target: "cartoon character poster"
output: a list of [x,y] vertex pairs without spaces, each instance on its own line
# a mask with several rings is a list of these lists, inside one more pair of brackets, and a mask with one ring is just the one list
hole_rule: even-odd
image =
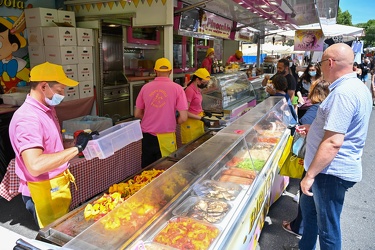
[[320,30],[295,30],[294,49],[296,51],[323,51],[323,48],[324,38],[322,30],[318,29]]
[[22,22],[23,15],[19,16],[6,16],[0,17],[0,79],[2,88],[5,93],[10,92],[17,86],[26,86],[29,76],[29,71],[28,64],[24,57],[17,57],[15,52],[25,47],[27,43],[25,38],[23,34],[26,26],[23,20]]
[[54,8],[55,4],[50,5],[52,1],[46,0],[22,1],[18,0],[13,1],[4,1],[0,6],[0,93],[10,93],[16,91],[16,87],[26,86],[29,79],[30,65],[27,45],[26,24],[24,10],[26,8],[40,7],[49,8]]

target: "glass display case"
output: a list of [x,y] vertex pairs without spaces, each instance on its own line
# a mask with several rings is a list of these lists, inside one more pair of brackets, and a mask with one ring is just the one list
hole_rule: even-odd
[[[65,241],[64,247],[72,249],[132,249],[138,244],[164,244],[179,248],[187,242],[194,242],[196,249],[221,249],[229,243],[235,249],[241,249],[245,245],[249,248],[250,244],[249,240],[259,237],[256,228],[263,224],[265,216],[270,205],[271,187],[277,171],[277,164],[290,132],[280,118],[286,107],[281,97],[273,97],[264,101],[260,105],[247,113],[228,126],[226,130],[222,130],[177,162],[172,162],[163,173],[128,199],[121,203],[106,215],[95,221],[88,222],[78,215],[84,213],[82,207],[78,208],[54,223],[53,231],[49,228],[44,229],[44,235],[50,236],[59,234],[61,241]],[[190,234],[176,235],[164,232],[170,229],[177,229],[186,225],[190,225],[201,230],[193,230]],[[72,236],[62,230],[70,230],[81,223],[87,223],[87,227],[82,227]],[[241,125],[244,129],[241,134],[236,131]],[[203,239],[199,238],[202,231],[207,233]],[[63,224],[72,226],[70,227],[58,227]]]
[[246,73],[241,71],[237,71],[239,72],[231,73],[217,74],[211,77],[211,84],[202,92],[203,98],[202,106],[205,111],[218,112],[222,112],[231,114],[237,109],[242,106],[247,107],[250,102],[254,101],[252,106],[256,105],[255,101],[256,97],[254,90],[254,88],[251,83],[248,79]]

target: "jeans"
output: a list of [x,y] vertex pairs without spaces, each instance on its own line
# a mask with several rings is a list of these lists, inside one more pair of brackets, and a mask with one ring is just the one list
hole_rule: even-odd
[[26,208],[33,216],[34,220],[38,226],[39,226],[37,217],[35,209],[35,205],[31,197],[22,195],[22,199],[26,206]]
[[302,250],[311,250],[315,249],[316,242],[319,234],[320,250],[341,250],[341,238],[340,217],[342,210],[345,196],[345,192],[355,184],[355,182],[346,181],[332,175],[318,174],[315,178],[312,188],[313,196],[309,196],[302,194],[300,198],[300,204],[302,212],[303,222],[304,228],[302,238],[299,243],[299,248]]

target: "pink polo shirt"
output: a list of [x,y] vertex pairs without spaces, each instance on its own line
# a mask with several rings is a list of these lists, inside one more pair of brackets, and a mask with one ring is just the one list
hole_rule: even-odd
[[194,84],[190,84],[185,90],[187,101],[190,105],[188,111],[196,115],[203,111],[202,106],[202,95],[200,89]]
[[50,179],[58,175],[68,168],[69,164],[68,162],[53,170],[35,177],[32,176],[28,171],[23,161],[21,154],[24,150],[35,148],[42,148],[44,154],[60,152],[64,149],[62,141],[61,131],[54,107],[47,107],[28,95],[24,103],[14,114],[10,123],[9,132],[10,140],[16,156],[15,163],[15,171],[20,179],[20,183],[19,192],[26,196],[30,196],[30,192],[27,186],[27,181],[40,181]]
[[228,58],[227,63],[230,64],[232,62],[236,62],[240,63],[244,62],[243,57],[241,59],[237,59],[236,55],[232,55]]
[[176,111],[186,111],[188,108],[186,97],[183,88],[179,85],[171,80],[167,77],[156,77],[154,80],[143,86],[136,100],[136,107],[139,109],[144,110],[144,116],[141,123],[142,132],[155,135],[159,133],[175,132],[176,128]]

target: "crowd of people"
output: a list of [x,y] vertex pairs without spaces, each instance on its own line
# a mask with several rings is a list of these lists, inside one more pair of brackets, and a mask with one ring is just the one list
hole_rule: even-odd
[[[342,43],[332,45],[324,51],[321,61],[315,64],[309,64],[299,77],[290,77],[296,75],[283,58],[279,60],[277,73],[271,77],[265,77],[262,83],[266,90],[271,95],[285,96],[289,105],[293,105],[298,117],[295,129],[291,133],[298,133],[306,136],[306,150],[304,158],[304,173],[300,183],[300,196],[297,217],[291,221],[283,221],[282,226],[285,230],[293,234],[301,236],[298,246],[289,249],[313,250],[316,246],[318,235],[321,250],[341,249],[341,238],[340,217],[344,203],[346,191],[362,179],[362,170],[361,159],[369,125],[369,120],[372,110],[374,94],[373,88],[374,74],[374,66],[372,59],[365,57],[361,65],[354,63],[354,53],[348,45]],[[368,79],[371,74],[371,92],[365,84]]]

